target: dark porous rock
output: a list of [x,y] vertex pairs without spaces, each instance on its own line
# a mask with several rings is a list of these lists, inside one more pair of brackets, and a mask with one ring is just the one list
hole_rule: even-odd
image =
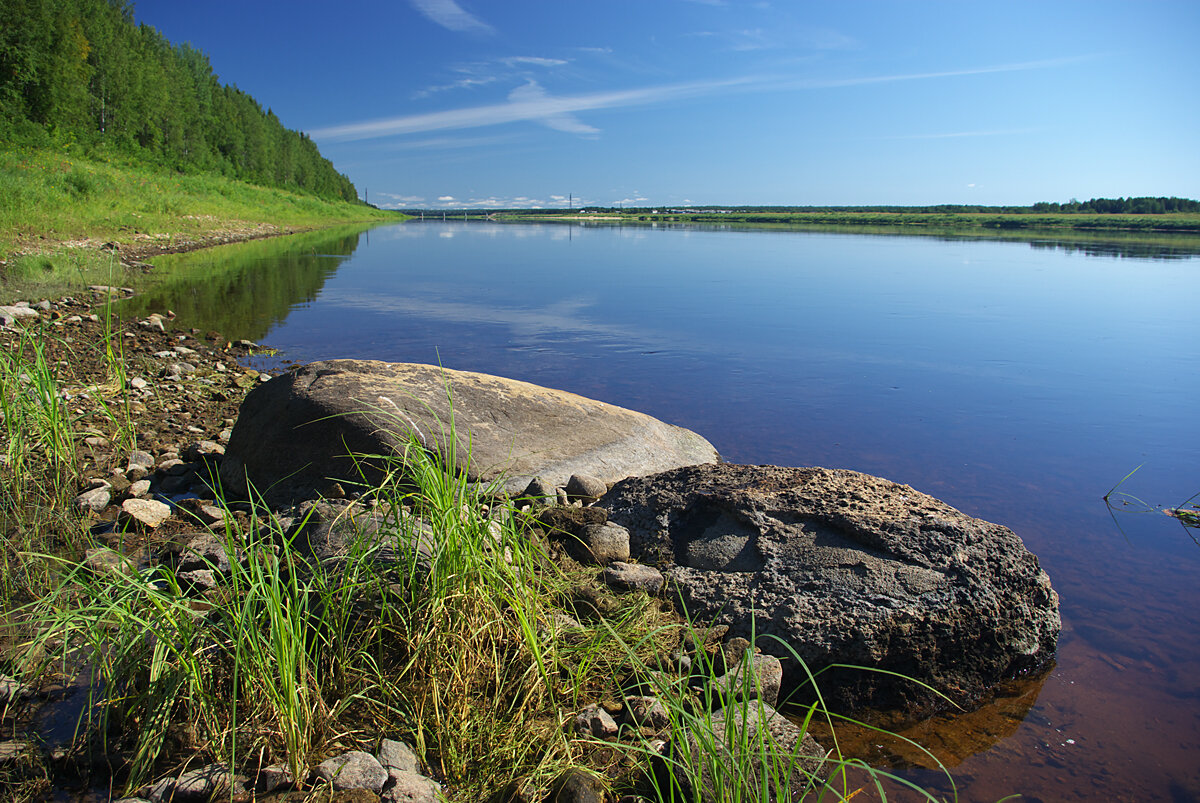
[[[910,487],[852,471],[721,464],[685,468],[618,483],[601,501],[612,519],[630,529],[633,557],[663,564],[691,619],[729,624],[732,635],[758,639],[760,648],[784,660],[785,684],[794,689],[808,679],[784,643],[815,672],[835,664],[877,668],[926,682],[961,705],[971,704],[996,683],[1039,668],[1052,659],[1061,627],[1057,596],[1037,560],[1010,529],[970,517]],[[871,707],[924,709],[943,702],[920,687],[879,672],[837,669],[823,673],[819,681],[825,702],[839,709]]]
[[645,415],[566,392],[504,378],[425,365],[355,360],[333,360],[313,363],[254,388],[245,398],[220,468],[224,487],[245,495],[248,484],[271,499],[298,499],[327,479],[378,482],[384,470],[377,460],[355,461],[350,455],[402,457],[414,441],[429,451],[439,453],[471,482],[489,483],[504,478],[503,492],[518,495],[536,475],[558,487],[573,474],[590,474],[605,482],[718,459],[715,449],[699,435]]
[[[713,713],[710,722],[701,719],[683,738],[666,745],[666,755],[674,764],[674,771],[668,771],[665,761],[657,766],[665,786],[673,790],[679,799],[709,803],[728,800],[761,800],[793,803],[805,799],[816,799],[828,773],[825,766],[826,752],[813,738],[768,705],[755,702],[747,705],[734,705]],[[771,757],[770,766],[763,767],[763,755]],[[767,793],[765,799],[758,796],[765,785]],[[737,768],[737,773],[726,772],[726,768]],[[723,770],[714,774],[713,767]]]
[[315,769],[315,775],[322,780],[330,783],[335,790],[366,789],[378,794],[388,780],[388,773],[374,756],[364,751],[354,750],[326,760]]
[[623,591],[644,591],[650,594],[654,594],[661,590],[664,583],[664,578],[661,572],[651,566],[615,561],[607,565],[603,573],[604,582],[615,589]]

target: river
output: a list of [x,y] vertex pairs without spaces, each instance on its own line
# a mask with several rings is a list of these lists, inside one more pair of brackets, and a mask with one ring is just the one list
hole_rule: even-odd
[[[1057,234],[1005,240],[806,231],[468,222],[411,222],[359,232],[317,233],[302,239],[211,250],[162,260],[163,282],[137,302],[158,310],[170,307],[195,325],[269,343],[282,352],[261,367],[339,357],[425,362],[519,378],[639,410],[700,432],[730,461],[853,468],[912,485],[971,514],[1012,527],[1039,558],[1061,596],[1064,624],[1056,666],[1046,676],[1016,684],[980,712],[918,725],[909,732],[951,768],[962,800],[994,800],[1014,792],[1034,801],[1106,800],[1177,801],[1200,799],[1200,535],[1155,508],[1180,506],[1200,489],[1200,250],[1190,246],[1139,247],[1074,243]],[[948,794],[945,784],[901,746],[863,737],[854,748]],[[1140,465],[1111,498],[1126,502],[1112,512],[1101,497]]]

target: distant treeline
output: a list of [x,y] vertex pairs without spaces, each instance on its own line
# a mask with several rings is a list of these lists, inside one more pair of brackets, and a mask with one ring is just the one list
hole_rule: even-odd
[[87,149],[108,150],[182,171],[217,173],[252,183],[302,190],[324,198],[357,199],[355,187],[346,176],[338,173],[307,135],[285,128],[276,116],[235,86],[221,84],[206,55],[187,44],[173,45],[151,26],[134,24],[133,5],[125,0],[0,0],[0,142],[38,146],[73,142]]
[[1082,202],[1073,199],[1065,203],[1041,202],[1028,206],[995,206],[948,204],[921,206],[878,205],[872,206],[712,206],[679,208],[654,207],[585,207],[589,211],[635,214],[673,213],[677,214],[734,213],[799,214],[822,213],[938,214],[1044,214],[1048,213],[1155,214],[1200,212],[1200,201],[1173,197],[1132,197],[1112,199],[1097,198]]

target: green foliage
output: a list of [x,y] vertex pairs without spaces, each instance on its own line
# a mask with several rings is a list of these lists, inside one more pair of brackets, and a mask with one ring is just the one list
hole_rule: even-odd
[[285,128],[275,115],[233,85],[221,85],[205,55],[186,44],[174,46],[152,27],[134,24],[131,4],[122,0],[6,0],[0,7],[0,141],[39,146],[53,143],[124,154],[184,172],[213,172],[253,183],[303,191],[324,198],[357,201],[357,191],[346,176],[339,174],[305,134]]

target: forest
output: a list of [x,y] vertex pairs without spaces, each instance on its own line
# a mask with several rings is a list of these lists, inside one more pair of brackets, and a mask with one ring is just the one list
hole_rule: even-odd
[[212,173],[255,184],[303,191],[325,199],[357,200],[357,192],[352,182],[333,167],[306,134],[285,128],[276,115],[234,85],[221,83],[206,55],[187,44],[174,45],[154,28],[134,22],[133,5],[125,0],[1,0],[0,5],[0,145],[63,146],[80,148],[89,155],[114,154],[188,173]]

